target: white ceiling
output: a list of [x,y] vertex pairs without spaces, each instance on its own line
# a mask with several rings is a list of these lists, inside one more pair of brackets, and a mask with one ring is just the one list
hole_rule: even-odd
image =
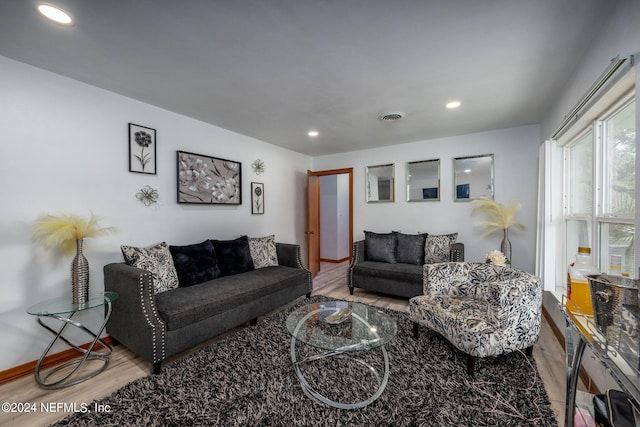
[[[36,0],[0,0],[0,54],[26,63],[246,135],[313,156],[369,148],[542,122],[544,111],[549,108],[616,2],[611,0],[226,0],[47,0],[72,14],[76,23],[67,28],[50,23],[35,12]],[[406,116],[398,122],[382,122],[377,116],[388,111],[402,111]],[[445,102],[456,99],[464,104],[457,110],[444,109]],[[306,135],[308,130],[317,129],[321,135],[313,139]],[[161,123],[143,123],[160,129]]]

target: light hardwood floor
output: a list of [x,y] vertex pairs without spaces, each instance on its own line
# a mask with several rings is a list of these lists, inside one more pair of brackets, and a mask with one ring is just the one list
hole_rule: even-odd
[[[37,385],[32,375],[26,376],[0,386],[0,402],[35,404],[36,411],[19,413],[0,411],[0,426],[44,426],[63,418],[73,411],[73,404],[78,411],[87,405],[92,409],[91,402],[106,396],[130,382],[149,374],[151,365],[121,346],[116,346],[111,357],[110,365],[104,372],[89,380],[74,386],[59,390],[44,390]],[[534,357],[557,418],[562,426],[564,413],[565,375],[564,350],[555,337],[544,317],[539,341],[534,348]],[[380,307],[406,312],[408,308],[408,300],[356,289],[353,296],[349,295],[346,279],[347,262],[337,264],[322,263],[320,272],[314,279],[313,295],[323,295],[333,298],[361,302]],[[204,344],[209,344],[223,338],[219,337]],[[169,362],[176,360],[185,354],[172,358]],[[48,410],[43,410],[42,403]]]

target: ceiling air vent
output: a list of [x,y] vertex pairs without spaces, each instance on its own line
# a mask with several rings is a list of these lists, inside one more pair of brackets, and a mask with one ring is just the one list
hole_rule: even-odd
[[382,121],[388,122],[397,121],[403,118],[403,113],[401,112],[389,112],[387,113],[381,114],[381,115],[377,117]]

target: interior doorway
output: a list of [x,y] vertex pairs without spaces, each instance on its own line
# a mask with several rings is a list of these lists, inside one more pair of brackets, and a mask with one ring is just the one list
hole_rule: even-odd
[[351,250],[353,243],[353,168],[346,168],[322,171],[307,171],[307,232],[308,266],[314,277],[320,270],[320,261],[327,262],[342,262],[351,258]]

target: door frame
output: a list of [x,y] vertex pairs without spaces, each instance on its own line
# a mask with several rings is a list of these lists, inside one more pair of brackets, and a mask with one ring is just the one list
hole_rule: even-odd
[[[311,267],[314,261],[312,258],[313,254],[317,254],[317,264],[319,267],[320,257],[319,245],[320,239],[320,221],[311,221],[314,214],[318,220],[320,215],[320,204],[317,203],[315,212],[307,212],[307,253],[308,265]],[[336,169],[319,171],[307,171],[307,177],[320,177],[330,175],[337,175],[348,174],[349,180],[349,253],[349,262],[352,258],[353,238],[353,168]],[[318,247],[314,251],[310,244],[310,234],[315,234],[317,237],[317,243]],[[310,194],[311,188],[307,187],[307,200],[315,195]],[[317,224],[317,229],[310,229],[310,223]]]

